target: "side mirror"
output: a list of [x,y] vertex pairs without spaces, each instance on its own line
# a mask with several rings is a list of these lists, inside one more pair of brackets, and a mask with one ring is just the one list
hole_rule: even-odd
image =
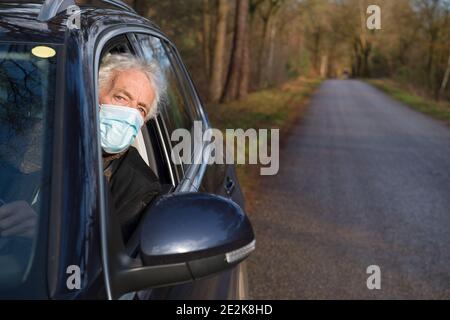
[[116,297],[128,292],[154,287],[171,285],[191,281],[229,269],[241,262],[255,249],[254,233],[247,217],[239,206],[231,200],[215,195],[199,193],[178,193],[164,196],[148,209],[142,220],[140,234],[140,259],[132,259],[123,252],[119,252],[111,266],[111,287]]

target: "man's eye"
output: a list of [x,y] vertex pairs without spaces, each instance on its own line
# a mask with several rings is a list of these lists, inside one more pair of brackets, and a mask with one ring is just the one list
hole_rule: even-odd
[[145,116],[146,115],[146,111],[145,108],[140,107],[138,110]]
[[116,96],[116,99],[119,100],[123,101],[126,99],[124,97],[120,96]]

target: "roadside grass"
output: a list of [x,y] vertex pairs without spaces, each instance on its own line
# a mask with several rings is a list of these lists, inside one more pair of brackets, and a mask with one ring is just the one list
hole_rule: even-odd
[[[321,82],[319,78],[305,78],[301,77],[284,84],[279,87],[267,89],[251,93],[246,98],[228,103],[222,104],[208,104],[207,110],[211,124],[215,128],[220,129],[224,134],[226,129],[243,129],[244,131],[251,128],[256,129],[280,129],[280,144],[288,133],[289,129],[304,112],[311,95]],[[251,192],[254,187],[256,176],[259,172],[259,165],[236,165],[237,172],[242,189],[247,199],[251,201]],[[248,160],[248,143],[245,151]],[[270,141],[270,135],[267,140]]]
[[433,117],[436,119],[442,120],[449,124],[450,124],[450,102],[446,101],[439,102],[419,95],[411,90],[390,79],[371,79],[366,81],[395,99],[409,106],[413,109]]

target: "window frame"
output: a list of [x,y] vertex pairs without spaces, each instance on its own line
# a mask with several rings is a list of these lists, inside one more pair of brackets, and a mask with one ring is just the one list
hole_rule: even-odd
[[[210,128],[209,120],[203,109],[203,105],[199,97],[198,92],[187,70],[182,61],[179,53],[177,49],[170,40],[160,34],[151,32],[134,32],[135,36],[134,35],[135,44],[139,44],[137,40],[136,34],[142,34],[155,37],[160,40],[166,55],[172,66],[172,71],[174,72],[179,90],[186,105],[193,125],[194,121],[201,121],[203,126],[204,130]],[[192,159],[194,163],[186,166],[186,169],[182,166],[182,181],[178,187],[179,191],[190,191],[191,189],[198,190],[206,170],[206,166],[202,164],[196,164],[195,160],[200,158],[200,154],[194,154]],[[169,133],[163,119],[161,119],[164,125],[165,136],[168,141],[168,148],[172,150]],[[140,49],[135,51],[140,51],[143,58],[143,48],[139,45]]]
[[[187,69],[182,60],[179,51],[173,43],[167,39],[165,43],[170,49],[175,60],[180,69],[179,71],[188,87],[186,89],[190,91],[193,102],[193,108],[195,108],[196,112],[199,116],[198,120],[203,122],[202,123],[204,130],[211,128],[209,120],[203,108],[203,104],[199,97],[198,92]],[[198,191],[202,182],[204,175],[206,171],[207,165],[204,161],[201,149],[200,154],[193,154],[194,163],[189,166],[185,173],[184,182],[180,187],[178,191],[183,192],[189,191],[192,189]],[[207,143],[203,141],[202,149],[203,149]]]
[[[142,59],[146,60],[145,50],[152,50],[152,48],[147,48],[139,43],[138,36],[152,37],[159,40],[164,53],[167,59],[170,64],[170,70],[173,74],[176,88],[182,100],[183,106],[186,111],[187,119],[189,125],[192,129],[193,122],[195,118],[192,105],[187,97],[185,86],[182,85],[182,81],[179,73],[176,68],[180,66],[174,66],[175,63],[171,57],[168,53],[167,45],[165,40],[159,37],[154,36],[144,33],[140,32],[138,33],[134,33],[133,36],[135,40],[135,45],[139,47],[138,51],[139,51]],[[171,140],[171,136],[168,129],[169,125],[165,120],[165,116],[160,114],[158,117],[161,122],[160,126],[162,131],[165,138],[168,149],[172,150],[173,149]],[[174,169],[175,173],[177,177],[177,186],[183,179],[187,171],[183,164],[179,165],[174,164],[169,157],[169,160]],[[189,169],[189,165],[185,166]],[[170,112],[168,115],[170,116]]]

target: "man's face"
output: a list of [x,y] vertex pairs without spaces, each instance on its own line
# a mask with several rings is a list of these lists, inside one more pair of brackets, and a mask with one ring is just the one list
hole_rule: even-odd
[[150,111],[150,109],[155,98],[155,92],[149,80],[145,74],[138,70],[127,70],[113,74],[110,83],[100,90],[99,95],[99,100],[100,104],[108,104],[129,107],[137,109],[145,120]]

